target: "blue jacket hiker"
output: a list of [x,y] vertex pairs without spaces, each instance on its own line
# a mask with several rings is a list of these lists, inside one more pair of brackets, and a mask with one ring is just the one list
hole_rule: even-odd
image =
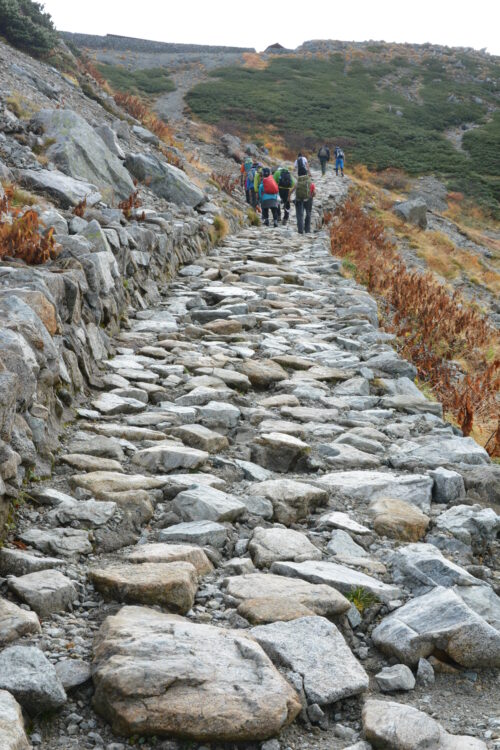
[[338,146],[334,150],[335,162],[335,170],[337,177],[339,169],[340,167],[342,178],[344,175],[344,162],[345,156],[343,150]]

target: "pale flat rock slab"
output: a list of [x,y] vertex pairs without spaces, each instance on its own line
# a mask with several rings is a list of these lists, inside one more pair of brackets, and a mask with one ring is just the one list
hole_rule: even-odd
[[172,509],[184,522],[206,520],[218,522],[234,521],[246,512],[246,506],[235,496],[207,486],[196,486],[178,494],[172,504]]
[[147,440],[165,440],[165,433],[157,430],[149,429],[145,427],[139,427],[129,426],[125,424],[114,423],[88,424],[86,428],[104,436],[128,440],[132,442],[139,442]]
[[270,567],[272,563],[278,560],[292,560],[298,562],[306,560],[320,560],[322,556],[321,551],[311,543],[305,534],[291,529],[257,527],[254,531],[248,548],[255,565],[260,568]]
[[54,488],[49,487],[37,488],[30,489],[30,495],[35,498],[38,503],[45,506],[57,506],[65,502],[69,503],[75,501],[75,498]]
[[183,542],[205,546],[212,546],[216,548],[223,548],[228,538],[228,529],[222,524],[211,521],[195,521],[176,524],[160,531],[158,536],[159,542]]
[[255,292],[248,288],[234,285],[224,285],[215,285],[207,287],[201,290],[203,294],[213,298],[213,300],[218,302],[223,301],[229,298],[255,299],[259,296]]
[[259,388],[266,389],[283,380],[288,378],[287,372],[276,362],[272,360],[248,360],[236,366],[238,371],[247,377],[255,388]]
[[138,546],[127,555],[127,561],[134,563],[169,563],[179,561],[188,562],[194,566],[198,575],[202,576],[212,571],[213,567],[205,552],[200,547],[184,544],[151,543]]
[[8,690],[27,712],[34,716],[41,713],[59,708],[66,702],[67,698],[54,667],[39,648],[31,646],[14,645],[7,648],[0,652],[0,690]]
[[83,454],[114,459],[118,461],[123,461],[125,457],[124,451],[120,443],[120,440],[115,437],[97,434],[93,431],[88,432],[81,430],[76,433],[67,448],[70,454]]
[[457,505],[442,513],[435,521],[435,526],[438,530],[447,532],[467,545],[481,546],[495,538],[500,531],[500,516],[491,508],[484,508],[479,505]]
[[235,370],[222,368],[214,368],[211,373],[214,376],[219,378],[229,387],[236,390],[244,392],[248,391],[251,387],[251,383],[247,376]]
[[286,473],[293,470],[299,460],[305,458],[310,452],[310,446],[302,440],[292,435],[278,432],[272,432],[268,433],[263,433],[257,436],[252,446],[251,457],[253,461],[272,471]]
[[164,497],[171,499],[181,492],[197,486],[207,487],[211,487],[219,490],[223,490],[227,484],[225,480],[215,475],[204,472],[169,474],[165,479],[166,483],[163,489]]
[[20,539],[26,544],[34,547],[42,552],[52,554],[69,557],[81,554],[88,554],[92,552],[92,546],[89,540],[89,536],[87,531],[69,528],[40,529],[32,528],[20,534]]
[[73,475],[70,480],[73,485],[77,486],[89,491],[96,497],[100,497],[105,493],[110,493],[143,490],[157,489],[163,487],[167,481],[167,477],[154,477],[135,474],[131,475],[127,475],[114,472],[94,472],[86,474]]
[[69,691],[80,686],[85,684],[91,680],[91,669],[90,664],[79,659],[66,658],[57,662],[55,666],[57,674],[65,690]]
[[73,500],[69,501],[64,501],[46,515],[46,519],[55,526],[72,524],[76,522],[81,526],[88,528],[98,528],[108,523],[116,513],[117,509],[117,503],[109,501],[83,500]]
[[355,542],[349,534],[345,530],[337,529],[332,532],[331,539],[327,546],[326,550],[329,554],[341,557],[360,558],[368,557],[368,554],[363,547]]
[[283,562],[275,562],[271,567],[271,572],[280,575],[301,578],[312,583],[328,585],[344,593],[348,593],[357,587],[361,587],[369,591],[381,600],[385,602],[397,599],[401,596],[401,591],[398,587],[386,584],[370,576],[333,562],[319,561],[308,561],[303,563]]
[[0,690],[0,747],[4,750],[30,750],[31,746],[28,740],[25,732],[23,716],[21,707],[10,693],[4,690]]
[[495,592],[491,586],[486,585],[480,586],[454,586],[453,590],[473,611],[485,620],[497,630],[500,631],[500,598]]
[[25,635],[41,633],[41,628],[40,623],[35,612],[30,612],[23,609],[12,602],[0,597],[0,647],[3,647],[9,643]]
[[355,534],[366,535],[372,533],[369,528],[360,524],[353,519],[346,513],[338,511],[330,511],[330,512],[323,514],[318,521],[318,527],[323,528],[335,528],[344,530]]
[[417,542],[425,535],[431,519],[417,507],[405,501],[391,498],[379,498],[371,503],[369,509],[373,516],[373,525],[376,532],[381,536],[385,536],[403,541]]
[[226,578],[224,584],[228,594],[241,601],[254,600],[268,600],[294,602],[301,604],[316,614],[329,617],[345,613],[350,607],[350,603],[343,595],[328,586],[312,584],[304,580],[296,580],[277,575],[257,573]]
[[0,575],[5,576],[9,575],[22,576],[37,571],[60,567],[66,564],[64,559],[45,556],[39,556],[27,551],[9,548],[5,547],[0,549]]
[[124,470],[119,462],[112,459],[83,454],[66,454],[60,456],[60,460],[75,469],[82,471],[94,472],[97,471],[109,471],[122,473]]
[[280,395],[270,396],[262,399],[258,401],[259,405],[265,408],[296,407],[300,407],[300,403],[297,397],[292,394],[278,394]]
[[221,386],[217,388],[211,387],[197,386],[186,394],[176,399],[175,403],[180,406],[189,407],[189,406],[200,407],[215,402],[224,402],[231,398],[234,394],[231,390]]
[[284,420],[272,419],[265,419],[259,425],[259,432],[263,433],[278,432],[284,434],[292,435],[296,437],[303,438],[305,433],[305,428],[303,424]]
[[131,461],[135,465],[140,466],[151,472],[163,471],[168,472],[178,469],[195,469],[201,466],[208,460],[209,456],[207,452],[192,448],[168,441],[162,441],[151,447],[141,450],[134,454]]
[[102,393],[99,398],[91,402],[93,407],[105,416],[112,416],[118,414],[135,414],[145,410],[146,404],[136,399],[123,397],[112,393]]
[[275,735],[296,717],[302,707],[297,694],[281,676],[259,645],[251,638],[241,632],[192,623],[181,618],[138,607],[126,607],[105,621],[95,641],[93,670],[95,687],[94,706],[99,713],[110,722],[115,732],[122,735],[164,735],[204,742],[222,742],[259,741]]
[[21,577],[9,577],[8,586],[20,599],[31,607],[40,617],[45,618],[56,612],[60,612],[71,609],[73,602],[78,599],[77,591],[71,580],[58,571],[51,569],[32,573]]
[[181,440],[185,445],[205,451],[209,453],[217,453],[229,448],[229,442],[226,437],[202,425],[193,424],[180,426],[172,430],[172,434]]
[[390,464],[396,468],[415,469],[413,468],[433,469],[450,466],[462,466],[471,467],[490,464],[491,460],[485,449],[478,445],[472,437],[454,437],[438,440],[414,447],[409,450],[396,453],[390,457]]
[[399,547],[391,556],[392,570],[395,582],[408,588],[414,593],[425,593],[430,589],[440,586],[447,588],[455,586],[483,586],[484,582],[474,577],[461,567],[446,558],[433,544],[415,543]]
[[335,497],[342,497],[362,502],[368,502],[381,497],[389,497],[403,500],[418,507],[424,512],[430,509],[433,481],[429,476],[414,474],[400,476],[384,472],[368,471],[359,470],[326,474],[318,478],[318,482],[327,488]]
[[252,486],[253,494],[265,497],[273,503],[274,515],[274,520],[285,525],[289,525],[296,522],[306,520],[310,513],[318,507],[326,504],[328,500],[328,493],[321,488],[306,483],[288,479],[278,479],[265,481]]
[[296,619],[315,615],[314,611],[300,602],[296,599],[287,599],[283,597],[273,598],[263,598],[249,599],[242,602],[237,608],[238,614],[254,625],[261,625],[281,621],[287,622]]
[[320,456],[328,465],[328,467],[337,467],[340,469],[357,468],[362,469],[369,469],[378,468],[381,464],[381,459],[377,456],[359,449],[351,445],[335,442],[327,444],[322,444],[318,446],[318,451]]
[[414,675],[407,665],[398,664],[391,667],[384,667],[375,677],[378,686],[382,692],[387,693],[392,692],[413,690],[415,686],[416,682]]
[[325,423],[334,422],[338,416],[338,409],[307,407],[298,406],[294,407],[285,406],[281,408],[281,415],[289,418],[294,421],[304,422]]
[[96,589],[107,599],[112,599],[122,602],[155,605],[160,605],[172,612],[184,614],[190,610],[193,605],[198,581],[196,569],[191,563],[183,561],[178,561],[167,563],[151,562],[137,563],[118,563],[103,569],[94,569],[90,571],[89,576]]
[[414,598],[384,619],[375,629],[372,634],[373,641],[378,648],[388,655],[395,656],[402,662],[410,666],[418,664],[419,659],[429,657],[436,648],[446,652],[456,663],[468,668],[492,668],[500,666],[500,633],[472,610],[464,602],[453,590],[437,587],[427,594]]
[[424,750],[428,748],[434,750],[486,750],[486,744],[480,740],[467,736],[450,735],[443,729],[441,725],[428,715],[411,706],[390,701],[383,701],[370,698],[365,703],[362,714],[362,718],[365,737],[371,743],[373,747],[382,750]]
[[289,622],[278,622],[253,628],[250,632],[275,664],[302,675],[304,690],[308,703],[324,706],[365,691],[368,687],[369,679],[364,669],[356,660],[336,626],[324,618],[315,616],[296,619]]
[[241,411],[237,407],[230,403],[213,401],[209,401],[206,405],[196,407],[197,419],[209,428],[218,428],[231,429],[238,425],[241,415]]

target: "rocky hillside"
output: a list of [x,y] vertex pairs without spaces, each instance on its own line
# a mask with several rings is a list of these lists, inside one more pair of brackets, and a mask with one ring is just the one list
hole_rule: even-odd
[[378,302],[346,273],[344,263],[334,256],[323,218],[345,200],[351,181],[313,172],[317,188],[310,234],[298,235],[293,226],[262,227],[233,184],[237,160],[245,150],[264,162],[268,154],[227,134],[221,137],[183,119],[173,128],[153,116],[139,99],[115,97],[98,85],[66,50],[64,72],[0,44],[0,750],[280,750],[498,750],[500,743],[497,691],[500,662],[500,470],[485,449],[444,418],[442,404],[425,397],[415,384],[416,367],[396,353],[394,336],[380,328]]

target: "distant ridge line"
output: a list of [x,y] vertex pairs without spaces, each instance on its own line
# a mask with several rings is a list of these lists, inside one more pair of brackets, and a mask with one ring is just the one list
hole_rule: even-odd
[[254,48],[189,44],[161,42],[112,34],[108,34],[104,36],[61,31],[60,35],[65,41],[70,42],[79,47],[98,49],[105,49],[124,50],[140,52],[170,52],[175,53],[180,52],[203,53],[242,53],[246,52],[255,53]]

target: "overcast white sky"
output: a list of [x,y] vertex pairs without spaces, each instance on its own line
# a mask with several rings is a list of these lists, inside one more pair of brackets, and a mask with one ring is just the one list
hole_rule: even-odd
[[254,47],[260,51],[276,41],[292,49],[308,39],[375,40],[422,43],[427,42],[452,46],[486,47],[490,53],[500,55],[500,2],[496,0],[424,0],[409,3],[402,0],[347,0],[341,4],[333,0],[272,0],[243,2],[238,0],[84,0],[45,0],[45,8],[51,14],[59,30],[105,35],[111,33],[162,41],[205,44],[217,44]]

